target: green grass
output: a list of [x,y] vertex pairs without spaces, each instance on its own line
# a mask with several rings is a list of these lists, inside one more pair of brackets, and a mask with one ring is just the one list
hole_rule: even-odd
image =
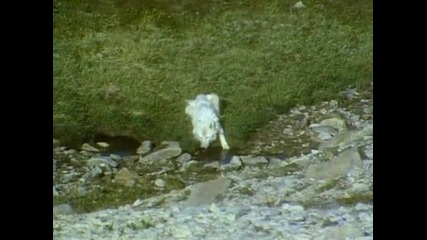
[[337,0],[303,1],[307,8],[298,10],[289,8],[297,1],[262,0],[238,1],[156,1],[70,0],[66,1],[54,0],[54,44],[53,48],[54,70],[54,136],[66,143],[79,142],[96,133],[102,133],[133,136],[140,140],[177,140],[187,149],[195,146],[191,131],[191,125],[184,112],[185,104],[184,99],[190,99],[201,93],[216,92],[224,102],[222,111],[224,126],[231,145],[241,145],[255,128],[263,125],[278,113],[283,113],[296,104],[306,104],[337,97],[346,86],[366,87],[372,82],[372,50],[373,46],[372,1],[364,0],[341,1]]

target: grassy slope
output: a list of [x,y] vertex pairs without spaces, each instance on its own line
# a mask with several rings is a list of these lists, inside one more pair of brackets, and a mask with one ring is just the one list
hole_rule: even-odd
[[283,113],[297,103],[304,104],[334,97],[346,86],[364,87],[372,82],[372,1],[365,0],[339,1],[322,0],[318,1],[303,1],[309,8],[291,11],[290,7],[296,1],[252,0],[243,5],[235,1],[191,1],[111,1],[54,0],[54,135],[65,141],[74,141],[95,132],[133,135],[141,140],[178,140],[187,148],[193,144],[190,122],[184,115],[185,99],[194,97],[201,92],[216,92],[225,102],[222,112],[226,133],[232,145],[241,144],[252,130],[268,121],[277,113]]

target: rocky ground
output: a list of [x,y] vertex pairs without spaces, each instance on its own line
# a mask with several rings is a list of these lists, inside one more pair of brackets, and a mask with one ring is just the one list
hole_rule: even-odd
[[347,97],[339,101],[324,102],[314,106],[298,106],[275,120],[255,133],[244,154],[223,153],[218,155],[210,154],[211,162],[196,154],[183,153],[177,142],[165,142],[157,146],[148,141],[142,143],[134,155],[124,156],[108,153],[109,143],[99,143],[93,146],[86,144],[79,150],[67,149],[54,140],[53,181],[54,206],[53,233],[55,239],[363,239],[373,239],[373,114],[372,91],[360,93],[350,89],[343,94]]

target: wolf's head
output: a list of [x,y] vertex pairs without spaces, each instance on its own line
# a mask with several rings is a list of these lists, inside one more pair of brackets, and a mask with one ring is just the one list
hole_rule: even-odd
[[219,106],[220,104],[218,95],[214,94],[216,93],[210,93],[212,94],[207,94],[206,97],[208,99],[218,112],[219,113],[220,111]]
[[203,148],[208,148],[209,144],[215,141],[217,136],[217,130],[215,124],[216,123],[211,123],[208,125],[201,125],[194,128],[193,132],[196,138],[200,141],[202,149]]

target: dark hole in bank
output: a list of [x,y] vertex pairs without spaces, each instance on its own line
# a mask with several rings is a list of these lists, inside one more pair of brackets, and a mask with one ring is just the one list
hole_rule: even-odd
[[137,140],[131,137],[127,136],[110,136],[103,134],[97,134],[93,139],[95,143],[100,142],[106,142],[110,145],[105,153],[104,151],[104,155],[115,154],[122,156],[127,156],[136,154],[136,151],[138,147],[139,147],[141,143]]

